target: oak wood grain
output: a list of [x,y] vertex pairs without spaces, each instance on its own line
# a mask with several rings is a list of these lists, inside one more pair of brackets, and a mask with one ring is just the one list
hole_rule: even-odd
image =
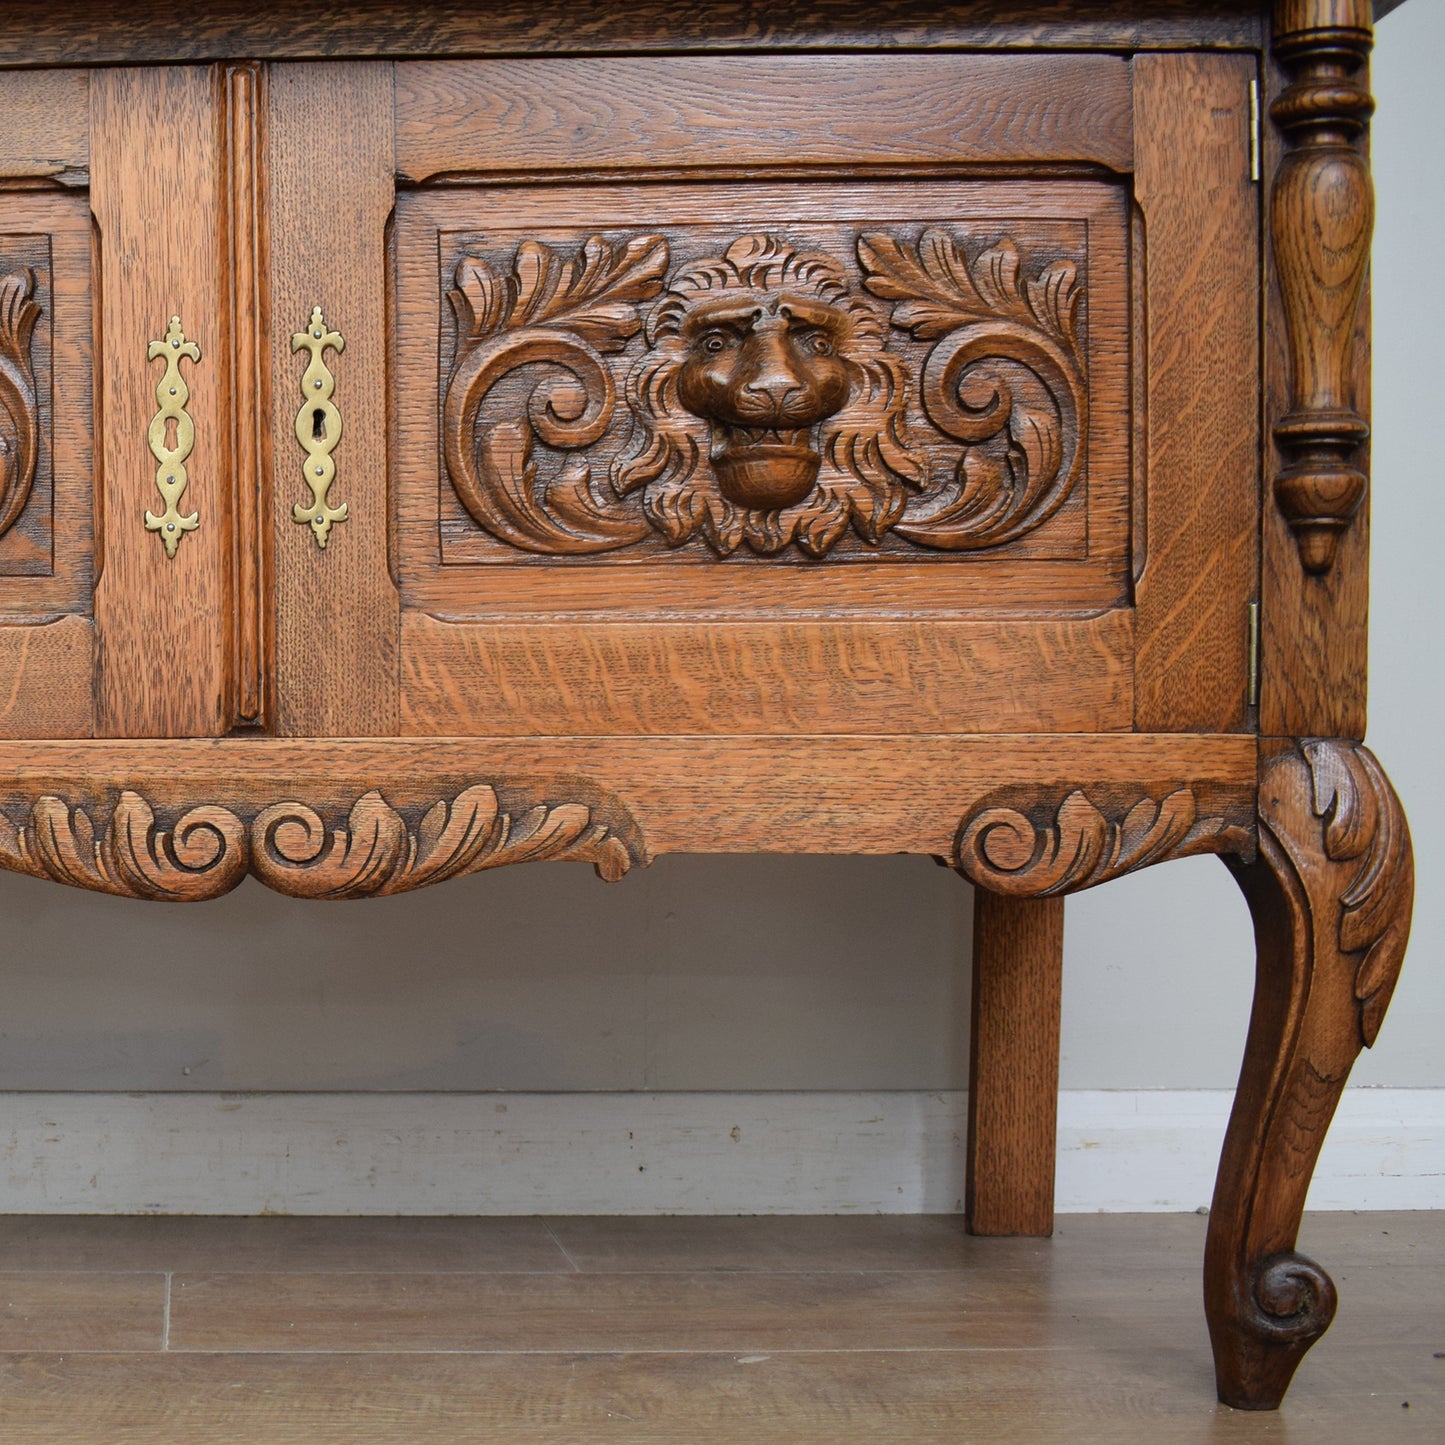
[[1016,899],[979,889],[975,894],[970,1025],[969,1126],[965,1212],[971,1234],[1047,1236],[1054,1230],[1053,1212],[1064,931],[1064,899]]
[[0,64],[25,66],[170,62],[237,59],[315,59],[357,57],[734,49],[748,47],[878,49],[1017,47],[1133,49],[1199,46],[1258,48],[1259,6],[1246,0],[1119,0],[1094,14],[1071,0],[973,0],[942,14],[934,0],[748,0],[742,3],[681,9],[667,0],[601,4],[582,9],[564,4],[506,0],[480,7],[461,0],[434,0],[422,7],[385,0],[324,0],[291,9],[281,27],[246,0],[178,0],[162,16],[145,0],[84,0],[41,10],[24,26],[0,37]]
[[87,71],[79,69],[59,69],[39,71],[0,71],[0,111],[6,118],[0,141],[0,180],[29,178],[84,185],[89,164],[89,108]]
[[482,66],[460,62],[412,62],[397,67],[397,172],[412,182],[455,173],[537,175],[566,170],[733,169],[881,164],[1081,162],[1128,171],[1133,149],[1128,65],[1110,56],[752,56],[675,59],[633,58],[494,60]]
[[1137,585],[1136,720],[1140,729],[1229,730],[1248,725],[1247,606],[1256,588],[1259,445],[1257,383],[1257,197],[1249,175],[1250,82],[1255,64],[1241,56],[1139,56],[1135,63],[1137,162],[1136,197],[1143,215],[1146,245],[1147,497],[1144,569]]
[[234,720],[241,725],[262,725],[269,692],[270,605],[272,590],[270,417],[272,412],[271,378],[267,355],[269,221],[263,161],[264,72],[258,65],[227,66],[223,73],[222,237],[226,252],[222,278],[225,284],[227,399],[231,474],[233,482],[236,605],[234,611],[234,696],[227,701]]
[[35,622],[0,622],[0,738],[74,738],[91,736],[93,728],[93,675],[94,629],[90,619],[73,615]]
[[[97,732],[113,736],[207,736],[229,726],[223,701],[229,691],[232,547],[220,359],[224,334],[217,311],[219,246],[216,228],[217,122],[212,78],[202,69],[98,71],[91,79],[92,203],[99,235],[102,412],[100,445],[106,565],[96,587]],[[199,528],[183,537],[173,560],[143,521],[146,510],[162,511],[156,484],[156,460],[146,444],[162,369],[146,357],[148,344],[163,337],[173,315],[200,349],[200,361],[186,364],[195,439],[181,511],[199,513]]]
[[183,809],[196,803],[301,796],[316,806],[353,802],[360,791],[374,787],[398,802],[438,796],[437,788],[493,776],[581,775],[617,797],[639,822],[650,853],[769,851],[950,854],[960,820],[989,792],[1007,784],[1049,785],[1191,778],[1246,806],[1256,788],[1256,748],[1252,737],[1119,734],[1107,735],[671,738],[499,737],[368,740],[177,742],[160,749],[130,742],[0,744],[0,798],[8,809],[17,796],[117,793],[120,788],[142,786],[154,807]]
[[1282,463],[1273,476],[1273,501],[1291,525],[1305,572],[1320,576],[1333,566],[1340,534],[1348,529],[1368,484],[1355,452],[1368,435],[1368,420],[1356,407],[1354,380],[1357,318],[1365,286],[1374,216],[1374,194],[1363,139],[1374,102],[1360,72],[1372,44],[1369,0],[1327,5],[1278,0],[1272,49],[1293,80],[1270,106],[1270,119],[1288,138],[1289,145],[1274,174],[1270,202],[1271,241],[1290,357],[1290,411],[1274,420],[1274,438]]
[[[283,735],[376,734],[395,731],[397,699],[397,600],[388,565],[385,230],[392,203],[392,76],[389,64],[276,65],[269,71],[267,129],[273,428],[274,665],[275,729]],[[308,502],[295,428],[305,357],[293,355],[288,338],[303,329],[316,305],[345,340],[345,353],[332,358],[343,430],[331,503],[347,502],[349,513],[323,551],[292,515],[298,501]]]
[[1131,614],[1121,611],[1082,621],[836,623],[824,621],[682,623],[494,624],[443,621],[409,612],[403,619],[403,732],[408,735],[484,733],[498,735],[667,733],[938,732],[1103,732],[1129,728],[1133,703],[1129,672],[1132,638]]

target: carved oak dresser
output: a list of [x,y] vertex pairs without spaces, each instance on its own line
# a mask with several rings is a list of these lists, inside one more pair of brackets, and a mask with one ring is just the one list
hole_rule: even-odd
[[1166,859],[1212,851],[1236,874],[1257,923],[1258,990],[1209,1228],[1204,1291],[1222,1400],[1272,1409],[1336,1305],[1330,1278],[1293,1248],[1312,1166],[1354,1057],[1377,1033],[1405,949],[1413,884],[1405,818],[1364,737],[1367,546],[1368,0],[749,0],[736,4],[389,3],[83,3],[6,9],[0,50],[0,865],[87,888],[163,901],[213,898],[249,874],[292,896],[339,899],[387,894],[523,859],[589,859],[608,880],[667,851],[933,854],[978,887],[968,1223],[978,1233],[1049,1232],[1062,895]]

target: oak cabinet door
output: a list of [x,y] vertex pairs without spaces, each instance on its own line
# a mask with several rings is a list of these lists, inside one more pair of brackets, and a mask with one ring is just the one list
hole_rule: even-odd
[[0,734],[21,737],[149,737],[217,735],[236,723],[237,474],[234,451],[233,324],[224,283],[226,234],[221,100],[209,66],[5,72],[0,89],[6,124],[0,158]]
[[1011,55],[666,57],[272,65],[265,76],[273,485],[274,727],[283,734],[544,735],[1228,731],[1248,728],[1247,603],[1255,595],[1258,458],[1257,347],[1257,200],[1249,173],[1250,61],[1240,56]]
[[85,188],[89,164],[88,85],[84,71],[0,74],[0,107],[8,122],[0,139],[0,737],[85,737],[93,731],[92,675],[94,566],[92,280],[91,226]]

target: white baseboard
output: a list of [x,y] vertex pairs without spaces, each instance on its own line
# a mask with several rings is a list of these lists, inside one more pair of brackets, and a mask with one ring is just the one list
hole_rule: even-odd
[[[962,1093],[738,1093],[734,1094],[10,1094],[3,1100],[10,1127],[0,1134],[0,1212],[294,1214],[767,1213],[950,1212],[962,1208],[966,1098]],[[1231,1097],[1227,1091],[1070,1091],[1060,1095],[1057,1206],[1061,1212],[1191,1210],[1207,1203]],[[1316,1209],[1445,1208],[1445,1090],[1361,1089],[1347,1092],[1316,1172],[1308,1205]]]

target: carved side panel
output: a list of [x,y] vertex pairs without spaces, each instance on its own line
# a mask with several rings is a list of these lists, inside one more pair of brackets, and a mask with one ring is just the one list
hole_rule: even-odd
[[1292,81],[1271,106],[1271,117],[1284,134],[1289,147],[1276,173],[1271,202],[1272,240],[1287,329],[1291,369],[1290,410],[1274,426],[1283,465],[1274,478],[1275,501],[1293,531],[1305,572],[1322,575],[1333,567],[1339,540],[1365,497],[1367,478],[1358,452],[1370,433],[1354,390],[1356,329],[1373,232],[1373,188],[1364,151],[1366,127],[1374,105],[1361,73],[1373,41],[1369,0],[1276,0],[1274,51]]
[[905,224],[666,225],[650,230],[438,232],[443,302],[440,418],[443,556],[447,562],[512,562],[535,558],[925,559],[1016,546],[1015,555],[1061,559],[1089,557],[1091,252],[1094,222],[991,217]]
[[1235,799],[1216,798],[1205,784],[1096,784],[1067,791],[1023,785],[1004,789],[984,800],[960,825],[951,862],[969,881],[990,891],[1016,897],[1044,897],[1079,891],[1164,860],[1207,852],[1254,856],[1253,815]]
[[53,500],[51,364],[53,310],[49,237],[0,235],[0,576],[45,576],[52,571]]
[[297,897],[338,899],[388,895],[518,861],[590,861],[611,882],[648,858],[639,829],[622,803],[578,778],[531,781],[491,780],[453,789],[431,801],[392,802],[374,789],[347,807],[330,802],[264,801],[252,794],[181,806],[160,806],[133,789],[12,800],[0,814],[0,867],[101,892],[150,900],[196,901],[217,897],[235,887],[248,872],[278,891]]

